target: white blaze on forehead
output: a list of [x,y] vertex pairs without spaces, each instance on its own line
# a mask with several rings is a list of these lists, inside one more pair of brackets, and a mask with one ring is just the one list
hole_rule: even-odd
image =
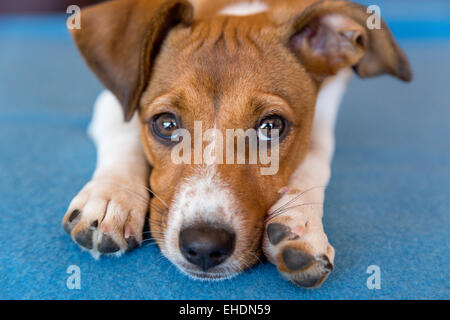
[[258,1],[255,1],[251,2],[245,2],[234,4],[224,8],[220,13],[220,14],[227,15],[242,16],[251,15],[267,11],[268,8],[266,4],[262,2]]

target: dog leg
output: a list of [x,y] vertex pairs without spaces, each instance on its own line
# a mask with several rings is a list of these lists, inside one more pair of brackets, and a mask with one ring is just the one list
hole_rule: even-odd
[[329,243],[322,224],[323,206],[325,187],[328,183],[331,174],[330,165],[334,149],[334,129],[336,116],[340,102],[351,74],[351,70],[343,70],[339,74],[328,80],[323,84],[318,96],[311,140],[310,150],[302,164],[298,167],[290,179],[288,185],[279,192],[283,194],[280,199],[269,211],[263,243],[263,249],[269,260],[276,265],[283,276],[298,285],[304,287],[317,287],[324,281],[333,268],[334,249]]
[[119,255],[135,248],[142,242],[142,234],[149,201],[149,194],[147,190],[149,173],[149,167],[145,158],[140,141],[140,127],[137,114],[129,123],[124,121],[121,107],[118,101],[109,91],[105,91],[98,98],[95,105],[93,118],[89,128],[89,133],[97,148],[97,165],[93,177],[70,203],[69,208],[63,219],[63,227],[81,247],[90,251],[93,256],[97,258],[102,254],[112,253]]

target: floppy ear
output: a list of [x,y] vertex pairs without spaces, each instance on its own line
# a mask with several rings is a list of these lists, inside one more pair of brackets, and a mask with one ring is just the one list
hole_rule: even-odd
[[113,92],[123,106],[126,120],[130,120],[134,112],[138,108],[140,98],[149,80],[153,61],[159,48],[170,29],[180,23],[188,23],[192,20],[193,11],[192,6],[185,0],[114,0],[83,9],[81,13],[81,28],[71,30],[75,42],[87,63],[107,89]]
[[409,81],[413,78],[408,61],[404,53],[397,44],[385,22],[381,20],[381,28],[371,30],[367,28],[367,22],[370,15],[366,11],[366,7],[355,3],[339,0],[326,0],[317,2],[306,9],[295,19],[289,45],[305,67],[316,79],[320,80],[327,76],[335,74],[340,68],[352,66],[356,73],[363,78],[388,73],[404,81]]

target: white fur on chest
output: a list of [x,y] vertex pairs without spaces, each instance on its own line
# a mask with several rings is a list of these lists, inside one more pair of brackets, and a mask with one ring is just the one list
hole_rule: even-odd
[[243,16],[256,14],[267,11],[268,8],[266,4],[262,2],[256,1],[252,1],[254,2],[244,2],[231,5],[226,7],[221,11],[220,10],[220,14],[226,15]]

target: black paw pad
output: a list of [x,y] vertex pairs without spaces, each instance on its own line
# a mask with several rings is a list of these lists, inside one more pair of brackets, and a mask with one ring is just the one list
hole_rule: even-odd
[[135,237],[132,236],[127,239],[126,240],[127,244],[127,248],[126,252],[129,252],[139,247],[139,244]]
[[76,242],[83,247],[87,249],[92,249],[93,247],[93,230],[89,228],[88,228],[76,234],[75,237],[74,236]]
[[270,223],[267,227],[267,233],[269,241],[274,245],[278,244],[280,241],[287,237],[290,233],[290,228],[282,224],[278,223]]
[[283,250],[282,255],[283,261],[287,268],[293,271],[301,270],[305,268],[313,262],[314,258],[310,255],[301,251],[298,249],[290,247],[288,247]]
[[97,249],[99,252],[104,253],[113,253],[119,251],[120,249],[119,245],[108,235],[106,235],[104,234],[102,239],[100,243],[98,244]]

